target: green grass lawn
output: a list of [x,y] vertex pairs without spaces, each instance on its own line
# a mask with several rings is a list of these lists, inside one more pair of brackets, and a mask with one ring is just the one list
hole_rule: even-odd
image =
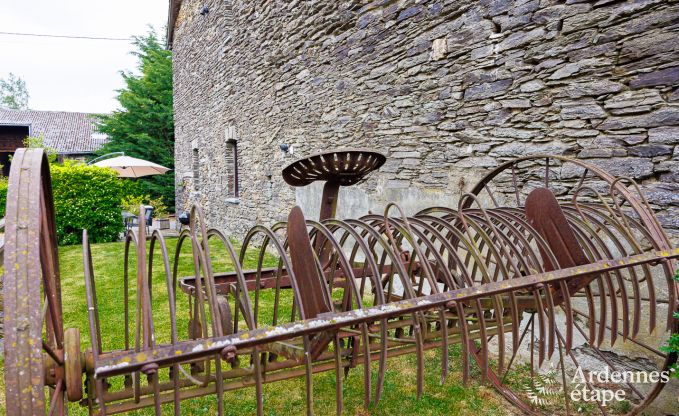
[[[462,384],[459,346],[453,346],[449,351],[451,369],[447,382],[440,386],[440,350],[427,351],[425,358],[425,391],[420,401],[416,399],[416,362],[414,354],[388,360],[383,398],[377,407],[363,408],[363,371],[361,367],[351,370],[344,384],[345,415],[498,415],[515,413],[511,405],[505,401],[491,388],[472,382],[466,389]],[[124,346],[123,283],[123,265],[124,245],[120,243],[94,244],[92,250],[104,350],[118,349]],[[64,321],[64,327],[76,327],[80,330],[83,350],[90,345],[81,246],[59,247]],[[264,407],[266,415],[305,415],[304,379],[300,378],[264,385]],[[157,343],[169,342],[170,324],[164,275],[160,271],[160,262],[154,264],[153,285],[154,322]],[[335,376],[333,371],[314,375],[314,408],[317,415],[328,415],[335,413]],[[242,415],[255,414],[256,404],[254,387],[226,393],[223,398],[226,415]],[[182,401],[182,414],[195,415],[216,415],[216,396]],[[181,340],[185,339],[188,325],[188,303],[186,295],[180,292],[177,298],[177,325]],[[213,264],[216,271],[230,270],[230,264],[226,251],[214,245],[212,249]],[[180,276],[192,275],[192,258],[189,250],[184,250],[180,267]],[[88,410],[73,403],[69,406],[69,415],[86,415]],[[247,255],[245,268],[255,267],[257,253],[253,251]],[[3,393],[0,397],[0,413],[5,414],[4,393],[4,377],[0,377]],[[273,297],[262,296],[262,308],[271,308]],[[168,247],[172,259],[176,240],[168,240]],[[154,412],[150,409],[133,413],[137,415],[150,415]],[[172,414],[172,406],[163,407],[163,414]],[[275,264],[275,259],[271,256],[265,260],[270,265]],[[376,365],[373,380],[377,378]],[[132,270],[132,281],[134,285],[134,270]]]

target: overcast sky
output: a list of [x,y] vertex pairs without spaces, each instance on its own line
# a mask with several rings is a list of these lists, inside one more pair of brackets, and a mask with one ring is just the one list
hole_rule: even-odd
[[[124,87],[119,71],[135,69],[136,60],[129,52],[134,49],[129,41],[117,41],[27,37],[0,34],[0,78],[4,78],[11,72],[25,79],[30,96],[29,105],[30,109],[90,112],[110,112],[118,107],[115,90]],[[149,25],[153,25],[159,34],[163,34],[167,19],[168,0],[0,0],[0,32],[11,32],[120,38],[146,34]]]

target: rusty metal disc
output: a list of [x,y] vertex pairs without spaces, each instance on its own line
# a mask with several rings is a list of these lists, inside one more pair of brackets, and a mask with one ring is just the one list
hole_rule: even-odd
[[282,174],[285,181],[292,186],[305,186],[315,181],[334,181],[343,186],[353,185],[360,182],[366,175],[382,166],[386,160],[385,156],[377,152],[360,149],[354,150],[340,150],[315,154],[291,163],[283,169]]
[[[45,414],[46,410],[51,414],[63,414],[65,410],[63,368],[63,325],[54,210],[48,162],[43,149],[18,149],[14,154],[9,179],[7,204],[5,242],[4,273],[5,385],[7,413],[13,415],[28,415]],[[47,398],[45,388],[54,384]]]
[[67,328],[64,334],[64,355],[65,373],[67,396],[70,401],[78,401],[82,399],[83,395],[83,363],[81,358],[80,341],[80,334],[78,328]]

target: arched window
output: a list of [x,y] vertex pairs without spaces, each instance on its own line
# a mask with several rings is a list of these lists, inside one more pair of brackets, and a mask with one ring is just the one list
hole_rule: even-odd
[[238,172],[238,151],[237,142],[235,139],[227,140],[226,157],[226,163],[228,171],[227,176],[227,188],[229,197],[239,198],[239,192],[240,190]]
[[192,148],[192,159],[193,181],[193,185],[194,191],[200,191],[200,165],[199,152],[197,147]]

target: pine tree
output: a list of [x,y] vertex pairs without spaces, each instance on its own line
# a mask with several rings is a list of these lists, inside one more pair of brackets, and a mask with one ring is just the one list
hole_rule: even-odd
[[[109,136],[109,141],[98,151],[99,155],[122,151],[126,155],[152,161],[174,170],[174,135],[172,89],[172,71],[171,52],[165,49],[153,31],[143,37],[135,37],[134,43],[137,49],[133,54],[138,57],[138,75],[130,72],[121,71],[126,87],[118,91],[118,98],[121,108],[108,115],[99,116],[99,130]],[[174,211],[174,171],[165,174],[140,178],[143,190],[154,198],[162,197],[170,210]]]

